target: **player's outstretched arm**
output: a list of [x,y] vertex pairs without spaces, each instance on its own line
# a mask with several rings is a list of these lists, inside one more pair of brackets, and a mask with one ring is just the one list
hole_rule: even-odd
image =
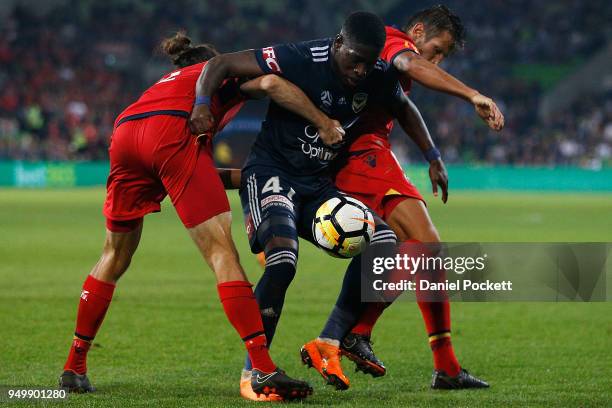
[[341,142],[344,135],[344,131],[341,125],[338,121],[331,119],[324,113],[318,109],[300,88],[287,80],[273,74],[269,74],[249,81],[241,85],[241,91],[246,94],[252,97],[257,98],[268,96],[278,105],[296,114],[301,116],[318,128],[319,135],[321,139],[325,144],[330,145]]
[[504,117],[495,102],[490,98],[481,94],[444,70],[414,52],[404,52],[396,57],[393,62],[395,68],[403,74],[431,89],[453,95],[464,99],[472,103],[477,113],[490,128],[498,131],[502,129],[504,125]]
[[435,146],[428,129],[416,105],[409,99],[405,95],[401,94],[390,106],[393,114],[397,119],[404,132],[409,135],[414,142],[418,145],[430,165],[429,170],[429,174],[432,185],[432,189],[434,196],[438,197],[438,185],[442,190],[442,201],[446,204],[448,197],[448,177],[447,172],[439,151]]
[[192,132],[198,136],[211,131],[215,127],[214,118],[210,110],[210,104],[212,95],[217,91],[225,79],[230,77],[249,78],[259,77],[264,74],[257,62],[255,55],[254,50],[247,50],[234,53],[219,55],[213,58],[206,64],[197,81],[195,90],[196,98],[193,111],[190,116],[189,124]]

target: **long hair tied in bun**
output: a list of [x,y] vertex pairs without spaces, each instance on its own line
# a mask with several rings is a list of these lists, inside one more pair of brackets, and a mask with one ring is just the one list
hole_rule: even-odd
[[176,67],[181,68],[208,60],[219,54],[218,52],[212,44],[200,44],[192,47],[192,40],[188,37],[184,31],[179,31],[172,37],[164,39],[160,44],[160,48],[171,60]]

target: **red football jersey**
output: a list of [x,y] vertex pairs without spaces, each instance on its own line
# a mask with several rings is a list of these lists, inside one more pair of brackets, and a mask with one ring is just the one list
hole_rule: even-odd
[[[192,110],[195,99],[195,86],[198,78],[206,62],[203,62],[170,72],[145,91],[137,101],[125,109],[116,119],[115,126],[122,120],[137,114],[136,118],[144,117],[152,113],[163,114],[165,110],[169,114],[187,117]],[[211,99],[211,110],[217,125],[215,131],[220,131],[238,112],[245,102],[245,98],[240,92],[239,85],[237,79],[227,79]]]
[[[350,151],[361,150],[366,150],[370,148],[384,146],[378,138],[385,138],[385,145],[393,127],[394,118],[384,110],[374,107],[364,113],[360,119],[357,130],[361,135],[350,147]],[[408,51],[419,53],[417,48],[413,41],[404,32],[392,27],[386,26],[386,41],[383,50],[380,55],[381,58],[392,64],[394,59],[403,52]],[[408,77],[402,75],[400,79],[400,83],[405,93],[408,94],[411,88],[412,80]]]

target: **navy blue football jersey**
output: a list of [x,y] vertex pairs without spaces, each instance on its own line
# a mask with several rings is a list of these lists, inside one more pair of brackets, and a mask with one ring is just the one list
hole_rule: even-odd
[[[339,121],[347,131],[355,124],[368,105],[375,104],[389,105],[403,96],[397,75],[390,65],[380,59],[376,63],[375,68],[354,90],[344,87],[339,77],[333,70],[331,50],[333,38],[303,42],[278,45],[256,50],[255,55],[260,66],[265,73],[274,73],[280,75],[299,87],[309,97],[311,101],[330,117]],[[319,176],[327,174],[330,163],[336,158],[350,140],[346,140],[341,144],[330,147],[321,141],[317,132],[317,128],[301,117],[283,108],[271,101],[264,121],[244,168],[256,165],[276,167],[291,175],[300,176]]]

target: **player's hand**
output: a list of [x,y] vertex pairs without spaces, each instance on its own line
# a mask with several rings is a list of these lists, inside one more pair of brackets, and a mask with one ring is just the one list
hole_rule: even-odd
[[442,159],[438,159],[430,162],[429,172],[429,176],[432,184],[432,190],[435,197],[438,197],[438,186],[442,189],[442,199],[443,203],[446,203],[448,199],[448,174]]
[[189,126],[191,131],[198,139],[201,137],[208,137],[212,135],[215,125],[215,121],[213,116],[208,105],[205,104],[195,105],[189,119]]
[[504,127],[505,120],[503,115],[496,104],[492,99],[481,94],[477,93],[476,95],[472,96],[471,101],[477,113],[486,124],[492,129],[498,131]]
[[337,120],[329,119],[322,126],[318,128],[318,132],[321,139],[323,143],[329,146],[342,142],[345,132],[341,124]]

